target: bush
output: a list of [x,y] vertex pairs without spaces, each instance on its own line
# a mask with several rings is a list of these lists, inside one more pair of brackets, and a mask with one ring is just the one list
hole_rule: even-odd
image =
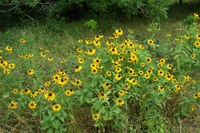
[[[8,31],[5,36],[9,38],[2,43],[11,44],[6,46],[2,46],[0,50],[0,78],[2,82],[0,84],[1,91],[0,92],[1,111],[0,122],[9,125],[15,125],[20,126],[16,129],[24,129],[24,122],[27,132],[80,132],[80,127],[86,125],[86,128],[91,127],[90,131],[94,131],[105,132],[105,131],[120,132],[124,131],[129,132],[170,132],[174,123],[198,111],[200,102],[200,81],[195,73],[199,70],[200,65],[199,61],[200,47],[198,30],[200,28],[198,24],[193,24],[186,28],[177,38],[170,41],[167,43],[176,44],[170,52],[171,57],[157,56],[153,52],[157,48],[155,36],[148,38],[141,42],[130,36],[124,36],[124,31],[120,28],[115,30],[111,36],[98,35],[88,39],[78,40],[77,44],[70,45],[66,47],[60,45],[61,41],[66,42],[61,39],[55,42],[55,47],[61,46],[57,53],[45,48],[45,45],[36,46],[32,34],[28,35],[26,31],[22,33],[23,37],[15,39],[11,39]],[[157,29],[158,25],[156,23],[149,28],[153,31]],[[69,55],[65,56],[64,55],[66,49],[72,48]],[[42,41],[38,43],[48,43]]]
[[[0,12],[5,12],[9,13],[13,11],[17,13],[22,15],[25,14],[31,16],[34,14],[40,15],[38,14],[41,13],[46,16],[52,16],[54,17],[61,13],[70,11],[71,9],[75,7],[74,11],[79,10],[81,7],[83,12],[86,11],[85,13],[89,11],[90,12],[94,12],[98,14],[109,13],[113,12],[112,8],[113,9],[121,11],[127,16],[130,17],[133,15],[138,14],[142,14],[146,17],[150,19],[154,19],[159,20],[162,18],[166,18],[167,16],[167,10],[170,3],[171,5],[171,0],[164,1],[150,0],[151,1],[143,0],[140,1],[136,0],[88,0],[72,0],[74,1],[58,0],[53,1],[51,0],[44,1],[40,0],[31,0],[23,1],[25,0],[11,1],[9,2],[5,0],[2,1],[0,1],[1,9],[3,10]],[[67,15],[63,16],[67,18]],[[75,14],[74,12],[70,14]]]

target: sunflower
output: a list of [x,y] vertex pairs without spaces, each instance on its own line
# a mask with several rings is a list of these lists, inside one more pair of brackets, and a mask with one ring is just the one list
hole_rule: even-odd
[[115,101],[118,106],[122,106],[124,104],[124,100],[121,98],[117,98],[116,101]]
[[81,39],[79,39],[78,42],[79,43],[81,44],[82,42],[83,44],[83,40]]
[[157,77],[153,77],[153,81],[155,82],[159,80],[158,79]]
[[85,40],[85,42],[87,45],[92,44],[92,41],[90,40]]
[[121,28],[119,29],[115,29],[115,33],[120,36],[121,35],[123,34],[123,30]]
[[93,68],[97,68],[97,64],[93,63],[89,65],[91,66],[89,67]]
[[171,75],[170,74],[166,74],[165,77],[166,80],[169,81],[171,80]]
[[48,60],[49,61],[53,61],[53,58],[52,57],[48,57],[47,61]]
[[122,75],[120,74],[115,74],[115,79],[117,80],[121,80],[122,79]]
[[76,49],[77,53],[82,53],[82,49],[78,48]]
[[62,77],[58,74],[56,74],[52,76],[54,83],[57,83],[61,78]]
[[102,65],[98,64],[97,67],[98,69],[102,69],[104,67]]
[[66,90],[65,93],[66,96],[70,96],[74,94],[74,91],[70,90]]
[[184,39],[189,39],[191,37],[188,35],[183,36],[186,38]]
[[200,42],[199,41],[195,41],[194,44],[197,48],[198,47],[200,46]]
[[138,83],[136,79],[137,78],[126,78],[126,82],[127,81],[131,84],[133,85],[137,85]]
[[93,61],[93,63],[98,64],[101,62],[101,59],[100,59],[96,57]]
[[27,95],[31,93],[31,90],[27,88],[21,91],[23,94],[27,94]]
[[82,85],[82,81],[77,79],[75,79],[71,82],[73,86],[81,86]]
[[47,90],[43,87],[40,88],[36,91],[40,94],[46,91]]
[[64,78],[61,78],[57,83],[62,86],[64,86],[68,81],[68,77]]
[[105,82],[102,86],[107,90],[108,89],[111,87],[111,83]]
[[157,65],[159,68],[162,67],[163,64],[159,63]]
[[120,90],[118,93],[118,95],[123,96],[124,96],[126,92],[124,90]]
[[30,109],[35,109],[37,105],[34,101],[31,101],[28,105]]
[[174,91],[177,92],[181,89],[181,85],[175,85]]
[[50,87],[51,83],[50,81],[47,81],[47,83],[46,81],[44,85],[47,87]]
[[66,61],[66,59],[62,59],[60,62],[61,63],[65,63]]
[[141,65],[139,66],[144,67],[145,65],[145,63],[143,62],[139,64]]
[[27,72],[28,76],[29,74],[30,76],[34,74],[34,70],[32,69],[28,69]]
[[140,44],[139,47],[142,51],[144,49],[144,45]]
[[12,91],[13,94],[17,94],[19,90],[16,88],[15,87]]
[[66,74],[64,70],[63,69],[59,69],[57,74],[60,75],[64,75],[65,77]]
[[166,36],[171,37],[173,35],[169,33],[167,34],[166,35]]
[[13,101],[11,101],[8,107],[11,109],[16,109],[18,105],[18,103]]
[[42,57],[46,57],[46,54],[43,52],[41,52],[40,55]]
[[165,91],[164,90],[164,87],[160,86],[159,85],[157,89],[161,92]]
[[157,71],[158,76],[163,76],[164,75],[164,71],[162,70],[158,70],[158,73]]
[[147,59],[146,57],[146,62],[150,63],[152,60],[149,56]]
[[45,96],[45,100],[46,99],[49,101],[53,101],[55,98],[55,94],[52,92],[46,92],[44,98]]
[[29,59],[30,58],[34,57],[34,54],[30,53],[31,54],[28,54]]
[[99,41],[103,36],[98,35],[94,37],[94,40]]
[[191,58],[195,59],[193,58],[196,58],[196,54],[192,54],[191,57]]
[[97,49],[91,49],[87,51],[86,54],[91,55],[95,54],[96,50]]
[[128,49],[129,47],[130,49],[134,48],[134,44],[132,43],[128,43],[127,47],[128,45]]
[[79,63],[82,64],[84,63],[84,59],[79,57],[78,60]]
[[198,93],[195,93],[194,96],[195,99],[199,98],[198,97]]
[[24,38],[20,38],[19,42],[22,44],[27,42],[26,41]]
[[106,74],[106,76],[110,77],[112,75],[110,71],[107,71]]
[[47,49],[44,51],[47,53],[49,53],[49,50]]
[[139,74],[141,77],[144,73],[142,70],[139,70]]
[[118,67],[116,67],[115,72],[118,73],[122,71],[122,68]]
[[148,39],[147,43],[151,46],[152,44],[153,46],[154,41],[152,39]]
[[8,65],[9,70],[10,69],[14,69],[15,68],[15,64],[13,63],[12,63]]
[[137,56],[135,54],[131,53],[130,57],[130,61],[131,60],[137,59]]
[[167,67],[166,65],[167,69],[171,70],[172,69],[172,65],[171,64],[167,64]]
[[150,77],[150,74],[147,73],[143,76],[147,79],[151,78]]
[[29,93],[32,98],[36,97],[38,94],[38,92],[31,92]]
[[12,50],[12,47],[8,46],[4,49],[7,50],[5,51],[12,52],[13,48]]
[[105,99],[107,95],[103,92],[99,92],[98,94],[98,98],[101,99]]
[[92,68],[91,71],[93,74],[97,74],[98,73],[98,69],[94,68]]
[[92,120],[97,121],[100,117],[100,116],[97,112],[96,114],[92,114]]
[[94,46],[99,47],[101,44],[101,42],[96,40],[93,41]]
[[78,72],[82,70],[82,66],[76,66],[75,68],[75,72]]
[[200,39],[200,34],[196,34],[195,37],[198,39]]
[[163,58],[159,60],[159,62],[162,66],[165,62],[165,59]]
[[149,69],[145,72],[150,75],[153,73],[153,70]]
[[191,108],[192,111],[195,111],[196,109],[195,105],[194,107],[193,105]]
[[125,60],[123,56],[120,56],[118,59],[119,63],[120,62]]
[[61,110],[61,105],[60,104],[56,104],[52,106],[53,111],[56,111],[57,112]]

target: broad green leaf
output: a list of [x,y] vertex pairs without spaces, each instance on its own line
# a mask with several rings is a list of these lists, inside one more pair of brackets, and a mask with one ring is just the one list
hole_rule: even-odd
[[53,123],[52,124],[55,129],[58,129],[61,124],[59,120],[55,120],[51,122]]
[[51,128],[50,127],[47,131],[47,133],[53,133],[53,129]]

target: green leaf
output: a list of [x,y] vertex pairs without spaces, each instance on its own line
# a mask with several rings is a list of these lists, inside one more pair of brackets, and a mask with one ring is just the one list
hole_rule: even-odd
[[55,132],[53,133],[60,133],[60,131],[59,130],[55,130]]
[[53,121],[54,120],[56,116],[51,116],[50,119],[50,121]]
[[63,123],[65,120],[66,119],[62,116],[60,116],[59,118]]
[[44,121],[48,121],[52,118],[49,116],[43,116],[43,119]]
[[55,112],[55,116],[61,116],[61,113],[59,112]]
[[52,121],[52,124],[55,129],[58,129],[59,128],[59,124],[60,126],[61,124],[59,120],[56,120]]
[[65,111],[61,110],[62,115],[63,117],[67,117],[67,113]]
[[43,126],[42,125],[41,130],[47,130],[45,129],[49,128],[49,126],[46,122],[45,124],[47,124]]
[[181,55],[178,54],[173,58],[176,59]]
[[48,111],[49,116],[52,116],[52,112],[53,111],[49,110]]
[[31,115],[35,117],[36,116],[40,115],[39,112],[35,112]]
[[47,132],[48,133],[53,133],[53,129],[51,128],[49,128]]

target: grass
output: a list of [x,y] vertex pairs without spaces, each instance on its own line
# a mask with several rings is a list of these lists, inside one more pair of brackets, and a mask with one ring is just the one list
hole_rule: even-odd
[[[45,61],[41,60],[34,60],[29,63],[40,62],[39,66],[35,66],[35,68],[42,68],[43,72],[40,73],[45,75],[45,71],[49,71],[52,73],[61,67],[58,62],[62,60],[62,59],[66,59],[68,61],[62,66],[71,74],[73,73],[73,69],[75,65],[74,61],[76,57],[74,54],[75,49],[79,44],[77,41],[80,39],[92,38],[94,35],[103,34],[106,36],[110,34],[116,28],[122,28],[125,32],[131,29],[134,31],[135,38],[139,39],[139,40],[148,35],[147,29],[149,25],[148,21],[144,18],[138,17],[137,16],[130,20],[126,20],[124,19],[120,20],[116,19],[109,19],[105,15],[105,18],[97,19],[98,25],[97,29],[93,30],[89,30],[86,26],[85,28],[84,25],[85,20],[75,21],[76,22],[67,23],[63,21],[53,20],[53,19],[46,22],[42,22],[38,25],[33,24],[30,22],[24,26],[14,27],[7,29],[4,33],[0,33],[0,48],[3,48],[8,45],[15,47],[14,51],[17,54],[35,53],[38,57],[40,52],[39,48],[41,46],[50,51],[48,55],[53,57],[55,60],[54,70],[46,69],[49,68]],[[196,5],[183,4],[181,8],[178,4],[170,7],[169,14],[169,18],[161,22],[161,30],[157,31],[156,34],[162,43],[167,33],[178,33],[182,21],[186,16],[199,11]],[[30,123],[35,121],[26,119],[19,122],[17,118],[12,120],[6,120],[4,119],[11,117],[7,114],[9,116],[3,117],[2,121],[6,121],[8,122],[0,126],[0,132],[22,132],[25,130],[29,132],[34,132],[28,128],[30,128],[26,123],[30,122]],[[179,132],[182,126],[182,131],[189,132],[198,132],[200,128],[199,125],[199,113],[193,115],[189,119],[185,119],[178,125],[174,126],[174,132]],[[70,132],[75,131],[80,132],[84,132],[95,131],[94,127],[87,127],[93,122],[84,122],[88,116],[87,108],[85,109],[79,110],[80,114],[74,114],[80,117],[80,121],[75,121],[78,126],[79,123],[82,127],[82,131],[76,127],[72,127]],[[19,45],[19,38],[23,38],[27,41],[26,45]],[[46,81],[42,78],[37,78],[38,82],[42,84]],[[15,80],[12,82],[23,84],[20,80]],[[0,86],[7,83],[7,81],[3,81]],[[15,127],[11,127],[10,122],[12,122]],[[4,112],[0,111],[0,115],[3,116]],[[14,62],[18,62],[20,60],[11,60]],[[81,115],[86,118],[81,119]],[[9,83],[6,87],[10,88]],[[19,67],[24,67],[23,64]]]

